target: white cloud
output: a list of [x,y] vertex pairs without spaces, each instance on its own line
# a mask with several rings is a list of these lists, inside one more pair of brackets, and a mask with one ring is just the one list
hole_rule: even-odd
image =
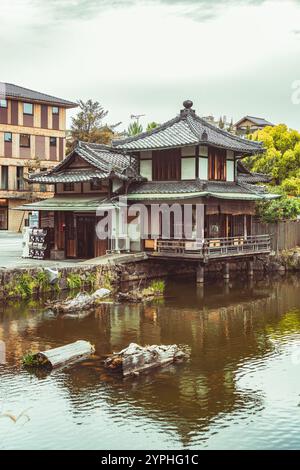
[[[204,21],[199,21],[200,5],[202,14],[209,11],[207,2],[149,1],[145,3],[117,0],[113,2],[88,0],[50,0],[46,2],[27,0],[1,0],[1,15],[0,48],[2,61],[1,80],[13,82],[71,99],[88,98],[98,99],[110,112],[110,121],[122,120],[127,123],[131,113],[142,112],[147,114],[146,121],[168,119],[177,112],[184,98],[192,97],[200,113],[213,112],[220,114],[244,114],[249,112],[249,105],[253,106],[269,119],[277,113],[276,105],[287,114],[282,118],[294,125],[295,108],[286,102],[291,83],[300,77],[297,69],[300,45],[299,36],[294,32],[299,30],[300,12],[298,2],[259,1],[242,4],[238,1],[220,2]],[[285,77],[281,85],[287,88],[287,95],[276,80],[276,89],[271,74],[281,74]],[[254,103],[247,98],[256,92],[262,101]],[[268,90],[275,100],[267,99],[266,92],[262,97],[261,90]],[[237,103],[235,96],[238,92],[239,98]],[[232,94],[231,104],[228,98]]]

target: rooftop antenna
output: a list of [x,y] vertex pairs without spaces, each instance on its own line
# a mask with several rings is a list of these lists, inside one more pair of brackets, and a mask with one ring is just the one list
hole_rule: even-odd
[[133,113],[130,117],[131,119],[135,119],[138,124],[139,124],[139,122],[140,118],[145,116],[145,114],[140,114],[134,115]]

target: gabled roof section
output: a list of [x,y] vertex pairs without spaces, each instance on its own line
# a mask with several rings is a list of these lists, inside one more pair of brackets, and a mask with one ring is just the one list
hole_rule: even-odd
[[238,159],[237,166],[237,178],[238,182],[245,183],[253,184],[260,183],[266,183],[270,182],[272,178],[268,175],[263,173],[258,173],[249,171],[243,163],[239,160]]
[[73,108],[78,106],[76,103],[46,94],[13,84],[8,83],[0,82],[0,98],[5,98],[19,99],[22,101],[28,100],[28,101],[32,102],[47,103],[45,104],[55,105],[67,108]]
[[182,146],[197,145],[212,145],[216,147],[231,150],[238,152],[242,155],[250,155],[263,152],[263,145],[259,142],[251,141],[234,135],[209,123],[204,119],[196,115],[195,111],[192,109],[193,103],[188,100],[183,103],[184,108],[177,117],[148,132],[145,132],[141,134],[121,140],[117,140],[113,141],[113,146],[119,148],[130,151],[165,149]]
[[235,125],[235,126],[239,126],[244,120],[250,121],[254,124],[258,126],[266,127],[267,126],[274,126],[274,124],[268,121],[263,118],[255,117],[247,115],[240,119]]
[[[90,181],[95,178],[104,179],[115,176],[120,179],[125,180],[132,179],[138,181],[143,179],[137,174],[137,162],[135,158],[126,154],[122,150],[116,149],[100,144],[94,144],[79,141],[74,149],[62,162],[52,169],[45,172],[36,173],[29,176],[28,181],[34,183],[44,183],[53,184],[63,182],[73,182]],[[76,154],[93,168],[70,168],[69,166]]]

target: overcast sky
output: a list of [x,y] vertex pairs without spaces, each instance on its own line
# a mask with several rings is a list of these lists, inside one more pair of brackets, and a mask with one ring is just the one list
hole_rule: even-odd
[[71,100],[91,98],[100,102],[109,112],[108,123],[123,121],[119,129],[127,127],[131,114],[145,114],[144,122],[154,121],[162,122],[176,116],[184,99],[192,99],[198,115],[214,114],[218,118],[221,114],[237,120],[245,114],[264,117],[276,123],[285,122],[292,127],[300,129],[300,105],[291,104],[292,84],[300,78],[300,0],[269,1],[259,0],[137,0],[0,0],[1,27],[0,32],[1,71],[0,80],[21,85]]

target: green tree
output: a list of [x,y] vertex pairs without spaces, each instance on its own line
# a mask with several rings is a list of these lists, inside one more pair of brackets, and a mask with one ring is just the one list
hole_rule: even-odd
[[127,131],[130,136],[135,136],[143,132],[143,126],[137,121],[133,121],[128,127],[128,131]]
[[224,122],[221,116],[219,119],[218,127],[221,129],[224,129]]
[[283,196],[280,198],[265,202],[261,202],[257,204],[257,210],[258,214],[263,221],[268,222],[274,222],[282,220],[290,219],[291,220],[296,219],[299,214],[300,216],[300,199],[286,196]]
[[100,103],[96,101],[95,102],[90,99],[85,102],[81,100],[78,101],[80,110],[76,116],[72,118],[71,133],[71,140],[69,144],[69,151],[76,140],[81,140],[86,142],[108,144],[110,143],[114,135],[114,128],[117,125],[110,126],[102,124],[103,119],[108,115],[108,111],[104,110]]
[[287,178],[283,181],[281,187],[285,193],[291,196],[298,197],[300,197],[300,170],[299,173],[299,177],[295,177]]
[[284,124],[280,124],[276,126],[266,126],[263,130],[259,130],[249,136],[250,139],[263,142],[265,149],[265,153],[253,157],[249,157],[244,161],[252,171],[265,173],[271,176],[273,180],[273,184],[281,184],[285,179],[289,178],[296,177],[300,167],[300,133],[294,130],[290,129]]
[[153,121],[153,122],[148,123],[147,128],[146,127],[147,132],[148,132],[160,126],[159,125],[158,123]]

